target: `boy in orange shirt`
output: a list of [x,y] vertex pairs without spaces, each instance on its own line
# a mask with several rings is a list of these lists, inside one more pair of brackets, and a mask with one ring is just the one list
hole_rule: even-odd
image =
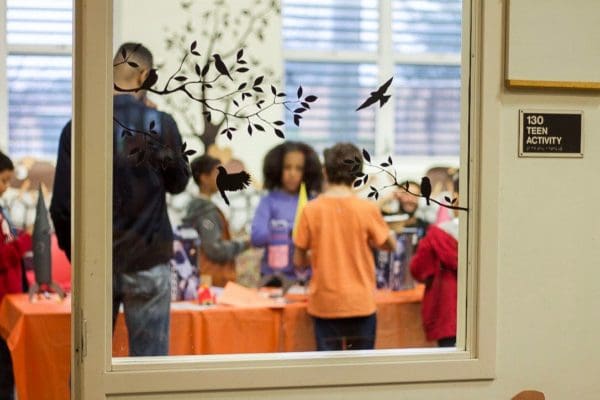
[[313,273],[308,292],[308,313],[313,317],[317,346],[317,350],[374,349],[376,327],[375,278],[375,266],[371,246],[391,250],[395,247],[395,238],[384,221],[380,211],[375,203],[359,198],[353,193],[352,185],[355,178],[351,172],[352,166],[345,163],[347,159],[362,159],[359,149],[350,143],[340,143],[324,151],[325,165],[325,174],[328,183],[326,191],[316,199],[307,203],[301,214],[294,243],[296,247],[293,264],[300,270],[312,265]]

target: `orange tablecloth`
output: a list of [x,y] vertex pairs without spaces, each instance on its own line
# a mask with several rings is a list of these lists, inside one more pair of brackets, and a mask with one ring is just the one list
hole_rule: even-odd
[[[172,305],[171,321],[170,355],[311,351],[315,349],[312,321],[306,312],[306,302],[298,301],[281,308],[242,308],[223,306],[204,308],[188,303],[176,303]],[[26,295],[10,295],[5,297],[0,308],[0,334],[6,339],[13,358],[17,391],[20,400],[55,399],[59,400],[68,399],[68,384],[70,364],[70,305],[68,301],[60,302],[55,298],[30,303]],[[426,340],[421,326],[420,307],[422,288],[401,292],[377,292],[378,320],[376,345],[377,349],[432,346]],[[128,351],[126,330],[122,316],[118,319],[113,344],[113,356],[126,356]]]

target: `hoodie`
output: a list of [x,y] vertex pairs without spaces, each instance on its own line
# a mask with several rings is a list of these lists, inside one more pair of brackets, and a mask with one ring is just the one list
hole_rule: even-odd
[[[162,263],[167,263],[173,255],[173,235],[172,228],[167,212],[166,193],[179,194],[186,188],[190,173],[187,161],[182,157],[171,157],[173,162],[166,164],[164,168],[153,166],[151,162],[135,163],[130,156],[131,152],[143,139],[143,135],[137,134],[130,138],[123,134],[123,129],[119,124],[113,123],[113,266],[115,272],[124,273],[146,270]],[[59,245],[71,260],[71,140],[72,136],[71,121],[63,129],[60,138],[50,211]],[[146,130],[153,121],[157,134],[154,138],[177,155],[182,145],[181,137],[174,119],[170,115],[148,107],[131,95],[122,94],[113,96],[114,115],[115,119],[132,130]],[[148,151],[148,155],[152,161],[161,161],[165,159],[166,152]]]
[[183,219],[183,224],[194,228],[198,232],[200,240],[199,269],[201,275],[211,275],[213,286],[223,286],[230,280],[235,282],[235,257],[246,248],[245,244],[241,241],[231,239],[228,223],[223,214],[211,200],[202,197],[193,199],[188,206],[187,214]]
[[453,220],[438,226],[431,226],[424,237],[419,243],[417,250],[410,263],[410,270],[414,278],[419,281],[425,283],[426,287],[422,303],[422,317],[424,329],[428,340],[437,340],[456,336],[457,281],[458,247],[457,237],[458,233],[458,223]]

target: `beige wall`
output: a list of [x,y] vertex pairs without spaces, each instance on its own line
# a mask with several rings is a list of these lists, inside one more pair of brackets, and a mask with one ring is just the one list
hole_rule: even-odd
[[[435,399],[494,400],[509,399],[522,389],[531,388],[545,392],[547,399],[597,399],[600,388],[598,377],[598,363],[600,351],[597,341],[600,324],[597,307],[600,302],[600,269],[597,264],[600,259],[600,213],[595,212],[600,198],[600,188],[596,179],[600,166],[600,100],[597,93],[554,91],[550,90],[508,91],[503,87],[504,44],[503,33],[503,0],[484,0],[483,32],[482,165],[483,189],[482,208],[491,214],[489,229],[483,231],[483,269],[497,271],[497,334],[496,379],[492,381],[286,390],[267,391],[204,393],[202,399],[267,399],[299,400],[328,398],[349,400],[380,399],[428,400]],[[584,110],[584,159],[517,159],[518,110],[522,108]],[[178,399],[199,397],[170,395],[162,398]],[[498,237],[496,254],[496,243],[489,240]]]

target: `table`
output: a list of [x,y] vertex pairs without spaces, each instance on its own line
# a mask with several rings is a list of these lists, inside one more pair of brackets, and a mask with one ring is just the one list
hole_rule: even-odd
[[[173,303],[171,313],[170,355],[290,352],[316,350],[312,322],[306,311],[306,303],[301,295],[296,301],[280,308],[212,306],[202,307],[192,303]],[[6,295],[0,307],[0,334],[6,339],[13,358],[17,391],[20,400],[55,399],[59,400],[68,399],[69,387],[71,325],[69,300],[61,302],[56,298],[44,299],[31,304],[26,294]],[[418,287],[412,290],[399,292],[376,292],[378,314],[376,348],[430,347],[435,344],[426,340],[421,326],[420,303],[424,288]],[[113,341],[113,356],[124,356],[128,354],[127,336],[123,316],[119,315]],[[40,382],[48,382],[43,387]]]

